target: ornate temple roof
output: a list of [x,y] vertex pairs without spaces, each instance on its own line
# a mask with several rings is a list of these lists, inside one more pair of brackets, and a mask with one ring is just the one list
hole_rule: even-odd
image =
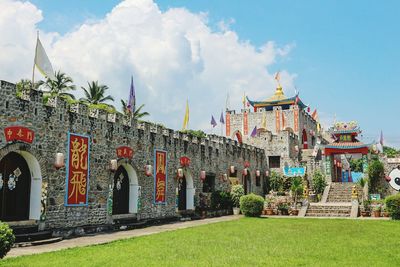
[[[278,86],[276,89],[275,94],[272,96],[263,101],[253,101],[246,97],[251,106],[255,107],[256,108],[266,108],[270,107],[272,109],[273,105],[274,106],[292,105],[296,103],[296,99],[299,95],[292,96],[294,97],[289,97],[289,98],[285,95],[281,86]],[[299,99],[298,100],[298,106],[302,109],[303,109],[307,106]]]
[[357,141],[355,142],[341,142],[331,143],[327,145],[325,145],[325,148],[331,148],[348,149],[352,149],[357,148],[368,147],[371,145],[365,144],[362,142]]
[[330,128],[329,131],[332,134],[338,135],[343,134],[353,134],[357,135],[361,133],[361,131],[357,123],[358,122],[353,121],[348,123],[340,122],[336,122],[333,127]]

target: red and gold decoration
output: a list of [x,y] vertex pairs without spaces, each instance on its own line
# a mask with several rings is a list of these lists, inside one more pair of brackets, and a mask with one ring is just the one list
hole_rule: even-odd
[[275,113],[276,130],[276,132],[280,132],[281,129],[279,128],[281,127],[280,124],[280,110],[276,110]]
[[83,206],[88,204],[89,167],[89,148],[90,144],[88,136],[79,135],[70,133],[68,135],[68,160],[66,180],[66,184],[67,188],[66,193],[66,206]]
[[154,167],[155,165],[154,172],[155,186],[154,191],[155,189],[154,196],[154,204],[166,204],[166,199],[167,177],[167,152],[162,150],[159,150],[155,149],[154,155]]
[[294,132],[297,132],[299,128],[299,121],[298,123],[299,116],[299,112],[298,108],[295,108],[293,112],[294,114]]
[[19,141],[31,144],[33,142],[34,138],[34,132],[31,130],[25,127],[19,126],[12,126],[4,128],[4,131],[6,142],[10,142]]
[[227,112],[226,115],[226,136],[230,136],[230,113]]
[[116,149],[117,157],[119,158],[123,158],[132,159],[133,155],[133,149],[127,146],[121,146]]
[[246,112],[244,112],[243,117],[243,127],[244,135],[248,135],[248,113]]
[[188,157],[184,156],[185,157],[181,157],[180,160],[180,165],[183,167],[188,167],[190,164],[190,159]]

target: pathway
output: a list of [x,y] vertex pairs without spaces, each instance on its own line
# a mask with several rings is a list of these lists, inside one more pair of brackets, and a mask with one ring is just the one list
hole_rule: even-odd
[[226,216],[214,218],[200,220],[180,222],[169,224],[153,226],[140,229],[97,234],[93,236],[86,236],[65,240],[55,243],[37,246],[22,247],[14,248],[7,254],[6,258],[25,255],[38,254],[40,253],[56,251],[69,248],[80,247],[99,244],[103,244],[118,240],[149,235],[164,232],[204,225],[221,222],[236,220],[243,216],[236,216],[232,215],[230,216]]

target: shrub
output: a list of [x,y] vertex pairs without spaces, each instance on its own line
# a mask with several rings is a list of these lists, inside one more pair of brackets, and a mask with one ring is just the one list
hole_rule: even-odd
[[260,196],[254,194],[250,194],[248,195],[242,196],[240,199],[240,208],[243,214],[248,217],[259,217],[261,214],[263,210],[264,206],[264,199]]
[[217,190],[211,194],[211,207],[213,210],[228,209],[232,206],[231,197],[229,192],[226,192]]
[[390,214],[393,220],[400,220],[400,193],[398,194],[386,197],[385,201],[386,207]]
[[231,193],[230,194],[232,201],[234,207],[239,207],[240,205],[240,199],[244,194],[244,190],[242,185],[233,185],[231,189]]
[[380,180],[384,177],[384,167],[382,163],[378,160],[373,160],[370,164],[368,168],[369,189],[369,193],[376,193],[378,189],[378,184]]
[[10,229],[8,225],[4,223],[0,222],[0,258],[2,258],[9,252],[15,241],[15,237],[13,233],[12,229]]
[[326,186],[327,186],[324,175],[319,171],[315,171],[312,178],[313,190],[314,190],[316,194],[321,194],[323,193]]
[[279,191],[283,191],[283,187],[284,181],[283,177],[278,173],[272,170],[271,175],[269,180],[271,189],[276,192]]

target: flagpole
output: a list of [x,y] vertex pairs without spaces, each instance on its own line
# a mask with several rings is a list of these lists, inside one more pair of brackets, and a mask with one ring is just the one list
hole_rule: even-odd
[[32,89],[34,89],[34,80],[36,60],[37,47],[39,36],[39,31],[37,31],[37,40],[35,48],[35,53],[33,66],[32,81]]

